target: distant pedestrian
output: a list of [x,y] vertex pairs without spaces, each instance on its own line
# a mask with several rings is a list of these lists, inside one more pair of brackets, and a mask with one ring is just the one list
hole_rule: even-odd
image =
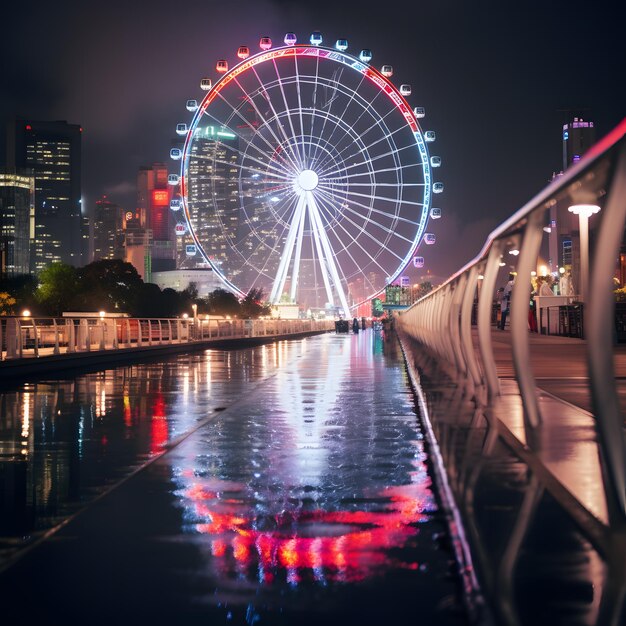
[[505,330],[506,323],[507,317],[509,313],[510,307],[510,300],[515,278],[514,274],[510,273],[508,277],[508,281],[503,290],[501,300],[501,309],[500,330]]
[[537,322],[536,315],[536,311],[535,292],[531,283],[529,303],[528,324],[530,332],[538,332]]
[[355,317],[353,320],[352,325],[352,329],[354,333],[358,333],[359,331],[359,323],[357,318]]
[[540,278],[541,282],[540,287],[538,295],[541,297],[548,296],[553,296],[554,293],[550,285],[547,277]]

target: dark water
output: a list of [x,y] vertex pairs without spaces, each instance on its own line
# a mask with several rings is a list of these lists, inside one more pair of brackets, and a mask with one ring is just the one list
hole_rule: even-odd
[[5,559],[16,555],[26,542],[103,493],[101,497],[57,533],[6,570],[0,582],[11,602],[35,604],[47,623],[79,623],[89,612],[90,623],[234,623],[248,624],[359,623],[363,624],[464,623],[453,559],[429,475],[427,453],[395,340],[367,330],[356,335],[329,335],[233,352],[212,351],[65,380],[26,385],[1,397],[2,523]]

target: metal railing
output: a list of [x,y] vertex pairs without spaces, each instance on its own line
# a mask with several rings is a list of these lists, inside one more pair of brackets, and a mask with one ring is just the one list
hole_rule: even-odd
[[248,320],[212,318],[207,319],[159,318],[104,317],[49,318],[27,317],[10,317],[0,318],[0,361],[73,353],[116,350],[202,342],[214,340],[270,337],[330,330],[334,328],[332,320]]
[[[491,334],[491,312],[494,290],[502,259],[511,251],[517,251],[517,276],[511,297],[510,316],[514,368],[524,407],[526,429],[531,430],[541,423],[542,418],[537,399],[537,389],[531,366],[528,326],[528,300],[531,272],[536,266],[544,228],[549,210],[557,205],[596,204],[603,208],[598,215],[597,236],[593,261],[591,265],[587,308],[585,318],[590,384],[606,470],[607,492],[611,492],[617,512],[626,517],[626,450],[622,417],[619,410],[613,363],[614,290],[613,278],[626,220],[626,118],[616,129],[597,145],[575,166],[571,168],[490,234],[479,255],[440,286],[399,316],[399,327],[407,334],[426,345],[466,378],[478,397],[484,401],[500,394],[500,383],[496,371]],[[473,347],[471,331],[471,308],[478,289],[478,355]]]
[[[588,277],[581,291],[584,302],[574,316],[567,314],[568,332],[585,338],[590,394],[592,399],[601,474],[595,489],[603,490],[607,512],[606,520],[599,520],[587,509],[591,537],[609,563],[610,578],[622,581],[615,589],[618,611],[624,596],[623,538],[626,534],[626,446],[623,416],[620,411],[614,365],[615,317],[614,275],[626,224],[626,120],[587,153],[583,158],[491,233],[479,254],[440,286],[398,315],[396,325],[402,337],[407,336],[427,347],[445,373],[452,377],[464,397],[492,428],[481,453],[488,457],[497,439],[512,447],[514,438],[518,444],[518,453],[540,464],[541,432],[546,419],[560,420],[559,412],[543,415],[542,408],[554,411],[554,405],[539,402],[540,395],[532,367],[528,321],[531,272],[536,268],[545,228],[548,224],[551,209],[565,211],[575,205],[595,205],[601,209],[593,218],[595,237]],[[523,409],[522,423],[510,430],[502,412],[510,409],[502,395],[492,340],[492,312],[497,278],[504,266],[515,260],[516,278],[511,296],[509,321],[514,375]],[[579,499],[569,509],[585,509],[585,503]],[[581,241],[588,225],[580,217]],[[517,557],[518,546],[507,557],[512,564]],[[581,283],[587,270],[581,257]],[[478,333],[472,332],[472,309]],[[617,559],[613,557],[621,544],[622,555]],[[572,320],[578,320],[576,329],[571,330]],[[549,324],[562,323],[551,318]],[[476,416],[471,424],[481,422]]]

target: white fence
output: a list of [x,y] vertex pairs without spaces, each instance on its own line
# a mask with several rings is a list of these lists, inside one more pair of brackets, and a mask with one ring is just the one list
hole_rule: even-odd
[[232,320],[215,318],[203,319],[164,319],[104,317],[48,318],[24,317],[0,317],[0,360],[10,360],[71,353],[114,350],[205,342],[214,340],[285,336],[296,334],[328,331],[334,328],[334,321],[268,319],[264,320]]

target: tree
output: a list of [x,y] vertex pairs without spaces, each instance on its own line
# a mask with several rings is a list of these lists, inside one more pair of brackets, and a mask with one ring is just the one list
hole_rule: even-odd
[[240,316],[247,319],[257,318],[263,315],[269,315],[271,312],[271,307],[267,304],[263,304],[264,296],[263,288],[252,288],[240,302],[241,307]]
[[13,315],[15,311],[13,307],[14,307],[16,303],[16,299],[7,292],[0,292],[0,316]]
[[58,316],[64,311],[68,311],[75,308],[77,297],[79,294],[79,284],[77,270],[72,266],[62,263],[53,263],[41,271],[39,278],[39,287],[37,293],[37,300],[42,310],[49,315]]
[[427,294],[431,291],[432,291],[433,287],[430,281],[425,281],[421,283],[420,283],[418,287],[417,295],[417,299],[421,298]]
[[[81,309],[86,310],[103,310],[111,312],[123,312],[132,313],[140,307],[139,300],[146,297],[146,293],[142,296],[143,281],[132,264],[118,259],[111,260],[100,260],[89,264],[78,270],[81,295]],[[154,295],[152,289],[150,295]]]
[[238,315],[240,312],[240,303],[236,296],[232,293],[223,289],[217,289],[208,295],[207,299],[208,313],[216,315]]

